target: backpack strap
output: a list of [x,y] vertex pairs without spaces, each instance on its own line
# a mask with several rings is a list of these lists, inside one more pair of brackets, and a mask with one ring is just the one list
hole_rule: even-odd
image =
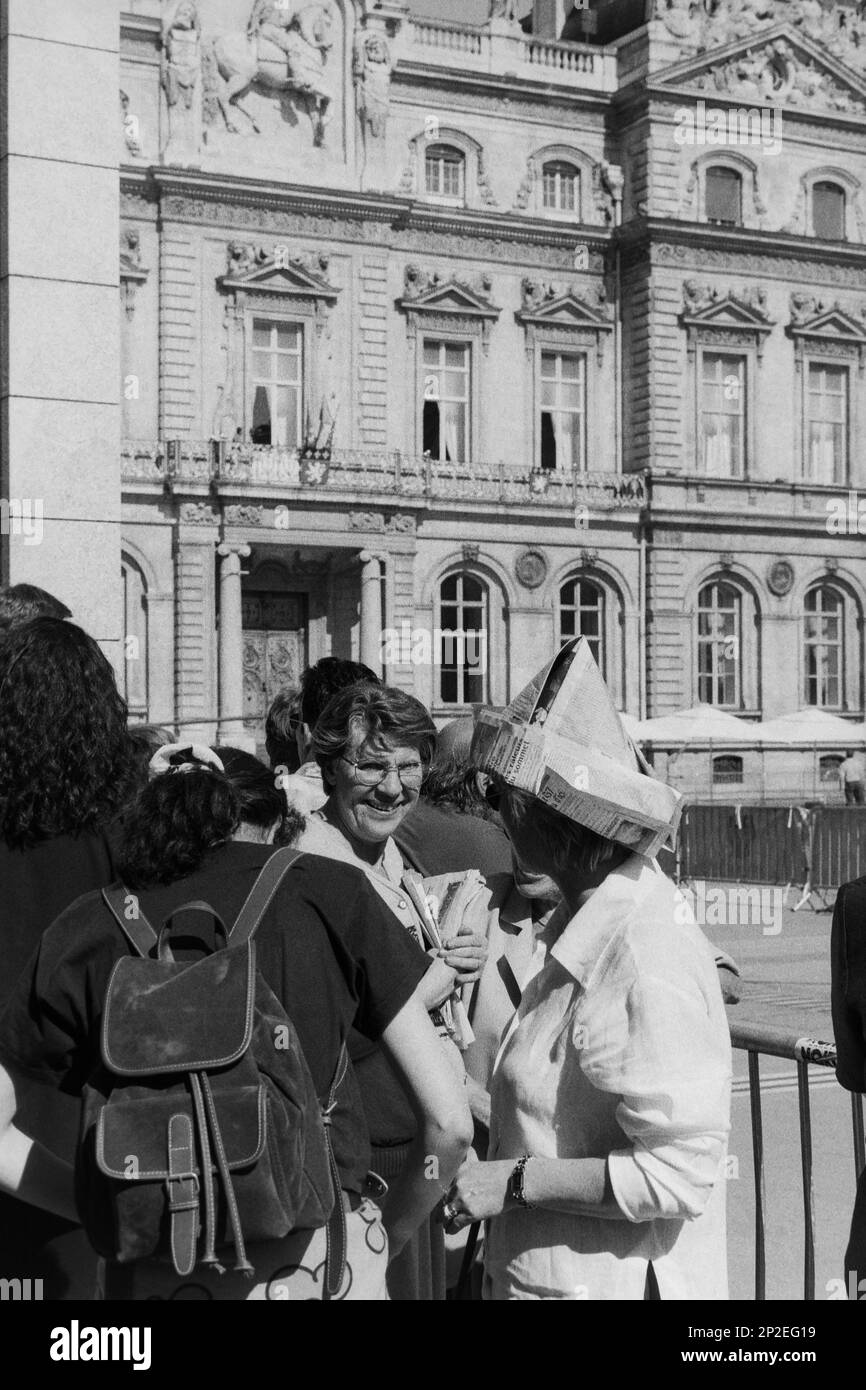
[[324,1125],[328,1161],[335,1197],[334,1206],[326,1226],[326,1253],[324,1277],[323,1302],[337,1299],[344,1279],[347,1257],[347,1233],[341,1181],[332,1146],[330,1131],[332,1115],[336,1105],[336,1093],[346,1075],[349,1060],[345,1041],[342,1046],[322,1117]]
[[[121,884],[115,887],[102,888],[102,897],[130,944],[139,956],[147,958],[158,941],[158,935],[141,910],[138,898],[130,892]],[[126,910],[130,897],[134,900],[136,907],[136,917],[130,920],[126,915]]]
[[285,875],[301,855],[301,851],[286,847],[278,850],[266,861],[238,915],[229,937],[230,946],[241,945],[252,938],[258,927]]

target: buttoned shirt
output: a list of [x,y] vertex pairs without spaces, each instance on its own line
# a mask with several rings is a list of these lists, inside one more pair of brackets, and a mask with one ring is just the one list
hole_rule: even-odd
[[493,1298],[642,1299],[649,1261],[653,1264],[662,1299],[726,1299],[725,1164],[730,1105],[731,1056],[729,1031],[712,952],[682,895],[653,862],[635,854],[583,899],[572,917],[563,905],[547,926],[548,953],[534,953],[535,973],[525,982],[521,1002],[496,1058],[492,1083],[490,1159],[516,1159],[525,1154],[562,1159],[605,1158],[619,1216],[578,1215],[546,1208],[511,1208],[489,1223],[485,1261],[486,1295]]

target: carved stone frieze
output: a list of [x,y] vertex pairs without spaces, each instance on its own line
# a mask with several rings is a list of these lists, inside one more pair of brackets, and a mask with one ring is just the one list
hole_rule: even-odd
[[706,92],[755,104],[771,103],[775,106],[804,107],[810,111],[822,110],[863,114],[866,102],[855,90],[839,81],[827,68],[782,37],[772,42],[748,49],[685,79],[688,86]]
[[386,518],[385,525],[385,531],[390,534],[415,534],[417,527],[416,517],[410,513],[394,513]]
[[861,73],[866,71],[866,16],[845,0],[785,0],[784,8],[775,0],[715,0],[711,5],[702,0],[658,0],[657,14],[671,34],[683,41],[683,52],[691,53],[720,47],[739,39],[749,40],[779,24],[780,20],[820,48],[822,52]]
[[258,505],[242,504],[229,504],[224,507],[224,519],[227,525],[261,526],[265,524],[264,508]]
[[516,577],[523,587],[532,590],[538,588],[545,580],[548,570],[548,563],[543,553],[535,549],[529,549],[521,553],[516,559],[514,567]]
[[[866,269],[856,265],[836,265],[829,263],[818,263],[808,257],[779,256],[776,249],[769,249],[764,253],[745,252],[679,243],[656,243],[650,249],[650,264],[665,265],[699,266],[703,269],[716,268],[728,273],[732,271],[744,274],[754,273],[781,279],[806,280],[811,282],[845,286],[855,289],[866,288]],[[641,247],[630,247],[628,255],[623,258],[624,267],[636,263],[646,265],[647,251]]]
[[350,511],[347,515],[347,529],[354,531],[373,532],[377,533],[385,531],[385,521],[382,513],[366,511]]
[[189,501],[180,503],[179,514],[180,521],[186,524],[208,526],[216,526],[218,519],[216,511],[211,504],[205,501]]
[[121,228],[119,254],[119,277],[122,300],[127,318],[132,318],[134,312],[135,296],[138,287],[146,282],[150,271],[142,265],[139,229],[132,227]]

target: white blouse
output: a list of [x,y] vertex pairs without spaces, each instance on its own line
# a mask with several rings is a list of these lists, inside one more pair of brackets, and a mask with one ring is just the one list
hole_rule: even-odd
[[538,952],[535,970],[497,1056],[493,1075],[490,1159],[517,1158],[526,1153],[552,1158],[606,1157],[611,1186],[623,1216],[615,1219],[543,1209],[511,1209],[488,1224],[484,1296],[496,1299],[643,1299],[648,1261],[652,1261],[662,1299],[726,1299],[725,1167],[730,1105],[731,1057],[729,1030],[712,952],[680,893],[654,862],[635,855],[608,876],[555,937],[561,913],[548,926],[553,942],[546,956]]

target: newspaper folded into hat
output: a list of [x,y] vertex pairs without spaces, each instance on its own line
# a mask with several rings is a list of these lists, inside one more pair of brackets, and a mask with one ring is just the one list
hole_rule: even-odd
[[654,857],[666,843],[673,846],[682,809],[682,795],[651,775],[644,758],[626,733],[585,637],[570,640],[503,712],[487,708],[479,710],[472,746],[473,765],[534,796],[564,816],[647,857]]

